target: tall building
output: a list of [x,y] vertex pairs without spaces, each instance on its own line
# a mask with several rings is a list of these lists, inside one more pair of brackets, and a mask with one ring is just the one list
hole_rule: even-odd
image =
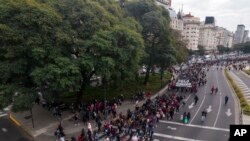
[[187,14],[182,17],[183,21],[183,30],[182,34],[183,38],[187,41],[187,48],[191,50],[198,50],[198,45],[199,33],[200,19],[197,17],[195,17],[189,13],[190,14]]
[[212,16],[207,16],[205,19],[205,24],[210,24],[215,26],[215,18]]
[[[202,46],[208,51],[214,50],[218,49],[216,47],[218,43],[219,42],[223,42],[219,40],[221,39],[217,39],[216,37],[217,31],[215,25],[215,21],[214,17],[206,17],[204,23],[200,25],[199,39],[199,43],[198,44]],[[223,34],[222,31],[221,34]],[[221,36],[222,38],[222,35]]]
[[241,24],[242,25],[238,25],[237,28],[236,33],[235,31],[234,44],[236,44],[243,43],[244,39],[245,27],[245,25]]
[[249,30],[245,30],[244,33],[243,39],[243,43],[247,42],[248,38]]
[[156,2],[157,4],[162,6],[168,10],[170,18],[171,18],[170,25],[171,28],[176,30],[181,31],[183,30],[183,22],[182,17],[177,15],[175,10],[171,8],[171,0],[156,0]]
[[[170,16],[171,20],[170,25],[171,28],[177,30],[181,32],[183,31],[183,20],[180,10],[177,15],[173,16]],[[170,9],[169,10],[170,12]]]
[[227,47],[231,48],[233,46],[233,42],[234,34],[231,32],[229,32],[227,42]]
[[231,48],[233,43],[233,33],[222,27],[218,27],[217,25],[216,29],[215,42],[216,40],[215,46],[221,45],[222,46]]

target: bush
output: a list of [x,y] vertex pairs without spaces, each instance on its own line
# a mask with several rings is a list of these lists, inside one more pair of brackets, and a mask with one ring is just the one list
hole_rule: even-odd
[[250,107],[248,106],[243,108],[243,113],[247,115],[250,115]]
[[244,96],[241,90],[236,84],[233,80],[228,73],[226,69],[224,71],[228,80],[229,80],[230,84],[234,90],[234,91],[239,99],[240,103],[242,109],[244,114],[249,115],[250,115],[250,106]]

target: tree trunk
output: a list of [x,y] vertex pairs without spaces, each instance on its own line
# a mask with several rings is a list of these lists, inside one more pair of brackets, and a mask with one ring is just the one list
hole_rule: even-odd
[[83,102],[83,92],[85,88],[85,86],[84,82],[82,82],[80,90],[77,92],[77,101],[76,101],[78,104],[82,102]]
[[145,74],[144,84],[147,85],[149,78],[150,70],[150,66],[148,66],[146,70],[146,76]]

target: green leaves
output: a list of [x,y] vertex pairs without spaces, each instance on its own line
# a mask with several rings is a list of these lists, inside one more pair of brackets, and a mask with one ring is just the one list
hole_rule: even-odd
[[[6,99],[8,105],[14,99],[14,110],[24,110],[30,107],[38,92],[42,92],[45,96],[54,98],[58,101],[61,93],[76,93],[80,97],[84,92],[85,88],[91,84],[91,77],[96,76],[102,78],[105,84],[120,87],[123,83],[135,78],[135,76],[143,61],[149,68],[155,65],[159,66],[165,69],[175,61],[177,41],[175,43],[169,28],[169,18],[167,10],[156,5],[153,0],[130,2],[126,2],[125,8],[121,8],[118,2],[111,0],[7,0],[0,0],[0,74],[0,84],[3,93],[0,98]],[[17,92],[19,96],[12,96]]]
[[55,63],[53,64],[49,64],[43,68],[36,68],[31,74],[32,78],[33,78],[35,83],[40,87],[44,87],[45,86],[49,87],[50,90],[64,92],[62,91],[67,91],[72,87],[76,88],[74,89],[79,89],[79,83],[81,79],[80,75],[80,71],[78,67],[74,64],[67,58],[60,57],[55,59]]
[[124,78],[125,77],[132,78],[128,76],[124,76],[126,74],[132,74],[129,72],[135,72],[138,67],[139,62],[141,58],[143,55],[143,47],[144,47],[142,38],[139,34],[131,30],[126,27],[119,26],[115,26],[112,30],[108,31],[102,31],[98,32],[95,36],[93,36],[92,40],[87,41],[85,45],[86,50],[87,50],[91,53],[90,55],[94,61],[92,62],[94,67],[93,67],[97,74],[103,75],[106,79],[110,79],[112,75],[113,76],[117,74],[118,71],[120,75],[122,73]]
[[[184,58],[188,55],[184,54],[188,51],[184,49],[185,47],[179,39],[172,32],[169,25],[170,21],[169,14],[165,8],[156,6],[155,1],[137,1],[128,3],[125,7],[127,10],[128,15],[132,15],[142,26],[142,35],[144,39],[146,55],[145,55],[142,63],[147,65],[147,70],[146,75],[144,83],[146,84],[148,80],[149,74],[150,69],[155,65],[161,68],[163,71],[170,66],[176,62],[176,55],[178,60],[183,60],[181,55],[186,55],[182,57]],[[181,56],[176,52],[177,48],[180,52]]]

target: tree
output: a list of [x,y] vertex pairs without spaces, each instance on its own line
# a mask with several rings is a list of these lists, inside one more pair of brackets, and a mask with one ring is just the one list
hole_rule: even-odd
[[188,59],[189,55],[189,51],[186,46],[187,46],[185,41],[182,39],[181,34],[179,31],[175,30],[171,30],[172,39],[171,39],[173,43],[173,45],[176,51],[175,54],[176,62],[179,63],[185,62]]
[[[90,55],[93,60],[95,59],[94,67],[93,67],[97,74],[102,75],[106,80],[112,79],[116,85],[123,82],[127,79],[134,78],[134,73],[139,69],[138,65],[143,55],[143,51],[144,47],[143,42],[141,35],[125,27],[116,26],[112,30],[108,31],[101,31],[96,34],[93,38],[86,43],[86,49],[94,52]],[[107,63],[107,61],[111,63]]]
[[198,45],[199,54],[202,55],[206,54],[205,53],[205,49],[204,46]]
[[113,84],[119,85],[120,80],[125,79],[130,79],[134,73],[140,59],[143,53],[143,48],[142,37],[135,32],[140,32],[141,28],[140,24],[136,22],[133,18],[123,16],[122,10],[118,3],[111,0],[94,1],[90,0],[82,1],[84,0],[61,1],[57,0],[55,1],[43,0],[43,2],[53,7],[63,15],[63,24],[62,26],[67,35],[61,34],[68,40],[67,44],[60,44],[64,55],[74,57],[73,61],[77,66],[79,68],[81,77],[80,84],[80,88],[77,93],[79,101],[82,98],[85,88],[89,86],[91,78],[95,75],[101,76],[105,82],[118,82]]
[[231,50],[236,51],[241,51],[245,53],[249,53],[250,51],[250,42],[245,42],[247,43],[235,44]]
[[231,50],[227,47],[222,46],[224,45],[219,45],[218,44],[217,49],[219,52],[220,54],[221,52],[221,54],[225,52],[229,52]]
[[31,74],[35,84],[42,90],[43,94],[48,94],[52,96],[56,100],[59,98],[60,94],[66,91],[76,91],[80,89],[79,83],[81,79],[80,71],[78,67],[69,59],[64,57],[57,57],[59,58],[55,58],[55,62],[53,63],[48,64],[45,66],[41,67],[37,67]]
[[137,21],[141,23],[143,29],[142,31],[142,35],[144,39],[146,53],[147,53],[143,60],[143,64],[146,64],[146,73],[144,81],[144,85],[148,83],[150,70],[152,69],[154,65],[161,66],[163,71],[165,67],[170,65],[169,60],[172,59],[175,54],[173,50],[174,50],[171,42],[171,36],[169,24],[170,20],[168,12],[165,8],[157,6],[154,1],[138,1],[136,2],[132,2],[127,4],[125,7],[127,9],[128,15],[132,15]]
[[57,37],[54,35],[60,30],[56,27],[61,23],[62,19],[60,15],[50,7],[44,5],[37,2],[33,0],[22,0],[16,1],[0,0],[0,13],[1,11],[0,20],[0,51],[1,49],[0,58],[1,58],[0,65],[1,66],[0,71],[2,74],[0,79],[2,91],[5,96],[5,101],[12,102],[12,96],[16,93],[20,93],[18,100],[14,100],[14,109],[19,110],[23,110],[31,105],[33,98],[30,98],[29,105],[17,106],[28,102],[26,102],[28,95],[36,95],[36,91],[37,86],[32,79],[31,74],[35,68],[42,66],[48,62],[52,61],[56,56],[60,56],[56,43]]

